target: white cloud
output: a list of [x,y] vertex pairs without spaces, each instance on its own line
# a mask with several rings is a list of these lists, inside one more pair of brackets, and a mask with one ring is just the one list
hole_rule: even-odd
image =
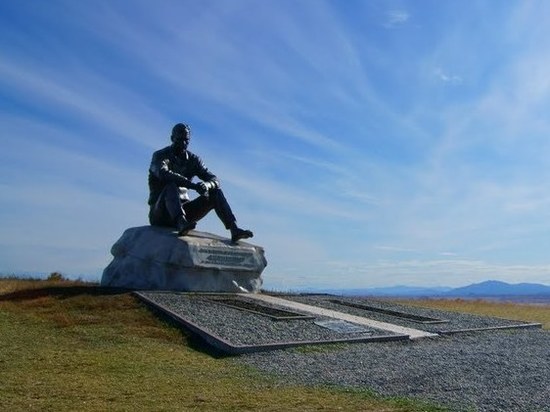
[[246,193],[249,197],[253,197],[258,202],[267,203],[285,213],[289,213],[293,216],[298,215],[318,216],[324,219],[333,219],[338,218],[356,221],[364,219],[364,215],[357,213],[338,199],[325,193],[315,192],[306,187],[297,187],[286,182],[257,175],[251,175],[246,168],[242,168],[237,165],[229,164],[226,160],[218,159],[217,168],[223,171],[221,175],[222,181],[235,186],[242,195]]
[[461,84],[463,81],[462,77],[459,76],[455,74],[451,74],[447,72],[441,68],[437,67],[439,68],[434,69],[434,75],[440,80],[446,83],[452,84],[455,85]]
[[[0,67],[0,83],[15,114],[0,117],[3,126],[2,187],[22,209],[35,207],[33,195],[57,194],[55,199],[44,198],[42,213],[51,214],[51,230],[46,219],[19,217],[3,226],[20,243],[25,239],[16,229],[33,230],[40,241],[57,235],[54,246],[73,254],[69,247],[80,233],[89,231],[87,248],[108,247],[121,230],[117,225],[146,222],[146,172],[151,151],[162,145],[173,120],[189,120],[200,133],[193,145],[221,179],[233,205],[276,259],[270,267],[273,278],[288,282],[369,284],[393,279],[428,285],[436,279],[464,280],[481,276],[519,276],[519,271],[504,263],[523,253],[527,276],[544,276],[542,246],[550,229],[550,181],[547,106],[550,99],[545,25],[525,25],[533,19],[534,7],[523,12],[522,25],[502,23],[502,44],[495,43],[494,24],[484,20],[466,30],[469,19],[460,14],[442,29],[437,23],[423,25],[405,41],[385,30],[380,41],[380,24],[369,25],[361,18],[347,20],[336,2],[272,2],[162,3],[153,8],[146,0],[129,9],[121,3],[105,1],[93,6],[77,3],[45,8],[43,13],[65,29],[56,35],[75,34],[70,42],[48,42],[48,53],[32,51],[33,31],[18,36],[20,47],[7,46]],[[406,10],[394,9],[385,16],[385,28],[409,27],[412,17]],[[89,229],[77,215],[83,210],[91,221],[108,222]],[[215,216],[203,225],[216,232],[221,228]],[[413,253],[417,260],[402,262],[404,253]],[[109,55],[117,60],[112,66],[104,64]],[[441,88],[434,80],[445,84],[464,86]],[[471,256],[468,260],[436,258]],[[485,53],[496,44],[499,53]],[[340,256],[343,265],[329,264]],[[65,48],[72,43],[81,46],[76,50]],[[181,15],[194,15],[182,24]],[[388,35],[401,43],[387,43]],[[7,177],[20,174],[11,184]],[[68,17],[79,25],[65,24]],[[49,163],[49,159],[60,159],[63,163]],[[118,191],[117,182],[128,182]],[[30,174],[18,169],[30,166]],[[76,172],[64,175],[64,167]]]
[[418,252],[418,250],[411,248],[407,248],[395,246],[385,245],[375,245],[374,248],[378,250],[392,252],[416,253]]
[[[370,264],[343,262],[325,263],[336,268],[341,273],[348,273],[342,283],[354,287],[367,287],[406,284],[416,286],[447,286],[456,287],[491,279],[496,279],[513,283],[524,282],[528,273],[529,282],[549,284],[550,280],[550,265],[546,264],[538,265],[510,264],[503,264],[491,263],[481,260],[451,259],[438,259],[434,260],[406,260],[378,261]],[[328,284],[328,276],[320,280],[326,284]]]
[[387,28],[394,28],[404,24],[411,18],[408,12],[404,10],[391,10],[386,13],[386,20],[383,25]]
[[116,136],[122,136],[146,147],[152,147],[151,136],[155,136],[159,132],[153,125],[165,124],[161,115],[148,107],[135,94],[93,74],[85,69],[71,73],[66,70],[62,75],[56,67],[35,66],[33,61],[3,60],[0,64],[1,81],[6,89],[10,89],[27,97],[32,105],[72,118],[73,123],[76,117],[84,124],[100,129],[107,130]]

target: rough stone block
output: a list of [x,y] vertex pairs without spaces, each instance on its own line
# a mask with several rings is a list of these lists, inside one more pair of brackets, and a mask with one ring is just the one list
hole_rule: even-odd
[[241,287],[251,292],[259,292],[262,282],[261,273],[267,264],[263,248],[243,241],[234,244],[228,239],[205,232],[192,231],[186,236],[178,237],[176,232],[169,228],[150,226],[128,228],[112,247],[111,252],[115,259],[104,269],[101,286],[118,287],[147,290],[197,291],[204,292],[242,292]]

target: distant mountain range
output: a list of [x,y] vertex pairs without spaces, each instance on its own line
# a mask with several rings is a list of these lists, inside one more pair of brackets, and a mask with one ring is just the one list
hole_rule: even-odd
[[[321,291],[325,293],[353,296],[399,296],[418,297],[423,296],[430,297],[434,296],[439,297],[477,297],[510,296],[550,296],[550,286],[541,284],[529,283],[509,284],[505,282],[493,280],[490,280],[458,288],[444,287],[433,287],[427,288],[419,287],[401,286],[374,288],[342,289],[325,289]],[[314,292],[312,289],[306,292]]]
[[527,283],[511,284],[499,281],[491,280],[480,283],[474,284],[467,286],[453,289],[447,292],[446,295],[451,296],[494,296],[545,295],[550,295],[550,287],[542,284]]

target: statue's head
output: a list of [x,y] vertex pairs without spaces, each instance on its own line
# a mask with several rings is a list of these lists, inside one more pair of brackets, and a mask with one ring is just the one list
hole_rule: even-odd
[[190,128],[187,124],[179,123],[173,127],[171,137],[171,141],[173,142],[173,146],[177,149],[186,150],[190,140],[191,135]]

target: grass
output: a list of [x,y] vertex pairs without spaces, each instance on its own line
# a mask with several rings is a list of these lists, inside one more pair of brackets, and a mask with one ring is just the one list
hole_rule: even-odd
[[95,411],[99,410],[120,411],[136,410],[175,411],[292,411],[334,411],[338,410],[377,411],[437,411],[437,407],[404,399],[382,399],[367,391],[351,391],[333,387],[301,386],[278,381],[237,363],[232,359],[206,353],[202,345],[172,325],[161,320],[129,293],[100,288],[95,285],[59,279],[42,281],[13,279],[0,279],[0,411]]
[[550,329],[550,305],[535,305],[493,301],[456,299],[401,299],[394,301],[411,306],[418,306],[457,312],[477,314],[498,317],[508,319],[534,322],[541,323],[544,329]]

